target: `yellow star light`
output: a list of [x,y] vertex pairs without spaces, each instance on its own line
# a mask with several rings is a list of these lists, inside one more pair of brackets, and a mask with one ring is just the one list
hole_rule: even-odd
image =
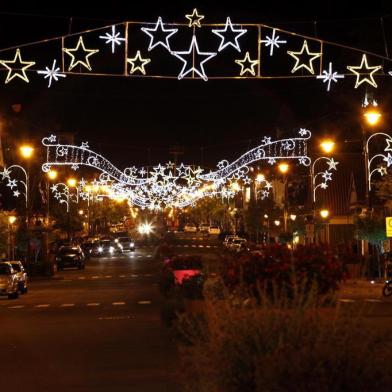
[[135,56],[135,57],[126,59],[128,60],[126,61],[132,65],[130,72],[130,74],[134,74],[136,71],[140,71],[144,76],[146,74],[145,67],[147,64],[151,62],[151,59],[147,58],[142,58],[141,55],[140,51],[138,50]]
[[[71,63],[69,66],[68,71],[70,71],[79,64],[83,66],[89,70],[90,72],[92,69],[89,61],[89,57],[98,52],[100,51],[97,49],[86,49],[86,48],[83,41],[83,37],[81,36],[80,36],[76,47],[72,49],[68,48],[63,48],[63,51],[72,57]],[[83,55],[79,57],[77,54],[78,51],[82,51]]]
[[201,23],[199,22],[206,16],[202,15],[199,15],[197,10],[198,9],[194,8],[192,14],[189,14],[185,15],[186,17],[189,21],[189,27],[191,27],[195,26],[200,28],[201,27]]
[[[371,85],[377,89],[377,85],[374,79],[373,74],[383,68],[382,67],[381,65],[369,67],[367,59],[366,54],[363,54],[361,62],[362,63],[358,66],[347,66],[348,71],[349,70],[356,75],[356,80],[355,89],[363,83],[367,83]],[[367,72],[370,71],[372,72]]]
[[241,66],[240,76],[242,76],[247,72],[248,72],[253,76],[257,75],[254,67],[260,62],[257,60],[252,60],[251,61],[249,52],[246,52],[244,59],[240,60],[238,59],[234,61]]
[[[302,68],[304,68],[310,72],[312,74],[316,73],[315,72],[313,66],[313,61],[320,57],[321,57],[321,53],[318,53],[310,52],[308,46],[307,40],[304,40],[303,46],[299,52],[289,51],[287,51],[288,54],[296,60],[296,62],[292,70],[291,69],[291,73],[295,73],[297,71]],[[300,56],[304,56],[304,55],[305,50],[306,51],[306,55],[310,58],[306,61],[309,63],[301,62]]]
[[[29,80],[26,74],[27,69],[36,63],[32,61],[22,61],[20,50],[21,49],[17,49],[13,60],[0,60],[0,64],[1,64],[8,69],[8,73],[5,81],[5,85],[11,81],[16,77],[18,77],[23,80],[27,83],[29,83]],[[13,67],[7,64],[16,65]]]

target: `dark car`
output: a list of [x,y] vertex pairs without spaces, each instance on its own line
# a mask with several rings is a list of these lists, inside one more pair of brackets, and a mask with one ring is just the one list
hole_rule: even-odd
[[135,241],[130,237],[119,237],[117,243],[117,245],[119,249],[121,252],[130,251],[135,251]]
[[113,241],[109,239],[104,239],[106,240],[97,241],[99,242],[95,243],[91,253],[92,256],[109,256],[113,255],[116,251],[118,251],[114,241]]
[[92,255],[94,246],[95,246],[95,242],[89,241],[82,243],[81,246],[83,252],[86,258]]
[[57,270],[62,270],[69,267],[75,267],[79,269],[84,269],[85,265],[85,257],[83,252],[80,246],[62,246],[59,250],[56,255]]

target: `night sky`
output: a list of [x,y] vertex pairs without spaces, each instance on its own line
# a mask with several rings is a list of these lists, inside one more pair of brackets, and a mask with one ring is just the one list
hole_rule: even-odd
[[[133,164],[140,166],[167,161],[172,158],[169,152],[173,145],[183,145],[185,162],[212,166],[222,159],[232,159],[254,146],[266,135],[276,137],[293,135],[301,127],[307,127],[318,137],[333,133],[338,140],[360,137],[358,120],[361,100],[365,92],[363,88],[354,91],[354,77],[334,86],[328,94],[324,85],[315,79],[297,80],[186,80],[163,80],[69,76],[49,90],[42,81],[35,79],[28,85],[18,82],[0,86],[0,110],[5,138],[10,134],[33,138],[57,132],[72,132],[78,141],[89,141],[91,148],[108,157],[121,168]],[[128,20],[155,22],[160,15],[166,22],[184,22],[184,16],[195,7],[205,16],[205,23],[224,23],[227,16],[231,17],[233,23],[261,22],[295,32],[360,48],[385,55],[385,46],[392,56],[392,5],[387,6],[388,1],[356,6],[351,2],[292,2],[242,1],[230,6],[223,2],[140,2],[136,5],[123,6],[121,2],[79,7],[70,2],[64,2],[55,7],[40,6],[38,1],[25,7],[20,2],[18,8],[3,4],[0,8],[0,47],[2,48],[83,30]],[[390,109],[392,78],[385,76],[377,78],[380,87],[375,91],[376,97],[386,110]],[[384,72],[392,70],[392,63],[384,62]],[[385,36],[382,31],[380,19],[383,15]],[[21,104],[21,112],[15,112],[15,104]],[[0,72],[0,79],[5,78],[5,72]]]

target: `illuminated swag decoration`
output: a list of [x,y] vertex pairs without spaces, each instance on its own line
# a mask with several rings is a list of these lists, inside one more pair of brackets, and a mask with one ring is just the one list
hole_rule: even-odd
[[[144,208],[155,210],[167,207],[175,207],[180,208],[195,204],[197,200],[206,197],[218,197],[230,199],[241,189],[240,183],[246,186],[252,181],[249,175],[249,164],[260,161],[266,161],[271,165],[280,160],[292,160],[301,165],[309,166],[311,161],[307,154],[307,142],[311,136],[311,132],[305,129],[300,129],[298,137],[273,141],[271,137],[264,137],[260,145],[250,150],[231,163],[224,161],[218,162],[217,169],[206,174],[202,168],[182,164],[176,165],[170,162],[164,165],[159,164],[151,169],[131,167],[121,171],[105,158],[90,149],[88,143],[83,142],[80,146],[60,144],[54,134],[42,140],[43,145],[47,147],[47,162],[43,164],[42,170],[47,173],[53,166],[69,166],[76,171],[81,166],[88,166],[101,172],[100,179],[97,184],[107,186],[110,190],[108,197],[126,199],[132,204]],[[268,197],[271,189],[271,183],[265,179],[259,186],[263,187],[262,198]],[[83,186],[79,191],[83,195]]]

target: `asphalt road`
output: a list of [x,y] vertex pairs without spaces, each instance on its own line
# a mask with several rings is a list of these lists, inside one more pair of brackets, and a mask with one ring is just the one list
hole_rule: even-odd
[[176,378],[177,358],[175,344],[169,330],[161,323],[160,316],[161,299],[157,284],[159,277],[160,265],[153,257],[153,248],[137,249],[134,254],[88,260],[84,271],[68,270],[60,272],[57,276],[64,279],[35,281],[30,284],[29,293],[14,300],[0,298],[0,326],[1,330],[0,347],[0,380],[1,390],[43,392],[50,391],[63,392],[176,391]]

